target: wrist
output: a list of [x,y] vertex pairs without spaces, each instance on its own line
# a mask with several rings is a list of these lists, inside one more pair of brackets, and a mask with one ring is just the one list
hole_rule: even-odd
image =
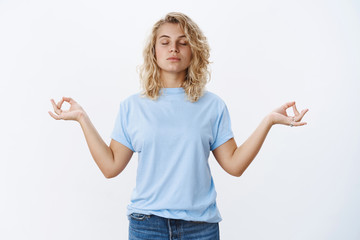
[[273,113],[271,113],[267,115],[266,116],[264,119],[264,120],[269,127],[271,127],[276,124],[275,121],[275,119]]
[[86,120],[87,122],[88,116],[86,113],[87,112],[81,111],[79,114],[79,116],[77,120],[80,124],[81,126]]

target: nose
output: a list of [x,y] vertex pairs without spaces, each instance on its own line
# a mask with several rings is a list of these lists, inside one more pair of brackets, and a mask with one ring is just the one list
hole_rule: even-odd
[[171,48],[169,49],[171,53],[173,52],[178,53],[179,51],[176,45],[177,44],[173,44],[169,47]]

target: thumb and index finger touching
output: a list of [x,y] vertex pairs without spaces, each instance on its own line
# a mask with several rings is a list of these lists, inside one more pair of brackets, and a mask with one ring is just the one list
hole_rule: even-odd
[[75,103],[75,102],[72,98],[68,97],[61,97],[63,98],[59,101],[58,105],[59,109],[64,101],[65,101],[71,104]]
[[68,97],[62,97],[62,99],[56,104],[54,100],[55,99],[50,99],[51,102],[53,106],[54,110],[54,111],[57,115],[54,114],[50,111],[47,112],[51,115],[50,116],[57,120],[61,120],[62,118],[58,115],[61,115],[62,112],[61,107],[64,101],[65,101],[71,104],[76,103],[72,98]]
[[295,101],[291,101],[293,102],[289,102],[284,105],[284,106],[286,109],[292,107],[293,111],[295,116],[293,117],[292,118],[295,123],[298,122],[299,125],[304,125],[307,123],[303,122],[305,123],[300,122],[306,113],[310,109],[305,109],[300,112],[302,113],[299,113],[299,111],[297,109]]

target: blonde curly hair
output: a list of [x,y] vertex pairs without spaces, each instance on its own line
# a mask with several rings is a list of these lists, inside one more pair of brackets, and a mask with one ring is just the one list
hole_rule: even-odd
[[210,80],[211,76],[209,69],[208,69],[210,53],[210,48],[208,44],[207,39],[195,22],[193,22],[187,15],[177,12],[170,12],[162,19],[155,23],[143,51],[144,62],[140,67],[140,78],[141,86],[143,90],[141,96],[151,98],[149,99],[156,100],[161,95],[160,90],[164,86],[160,80],[160,69],[157,63],[155,55],[155,46],[158,30],[164,23],[174,23],[179,24],[180,28],[183,30],[191,49],[192,57],[190,64],[187,70],[185,80],[182,85],[189,101],[192,102],[196,102],[204,94],[205,86]]

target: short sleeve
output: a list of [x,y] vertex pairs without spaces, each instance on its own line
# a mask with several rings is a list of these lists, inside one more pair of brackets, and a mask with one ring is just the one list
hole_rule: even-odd
[[222,110],[219,114],[213,126],[213,142],[211,143],[210,150],[212,151],[229,140],[229,139],[233,138],[233,134],[231,126],[231,121],[229,112],[226,105],[224,103]]
[[127,126],[128,112],[126,108],[125,107],[124,102],[120,102],[120,106],[115,122],[111,137],[113,139],[124,145],[134,152],[136,152],[135,151],[131,143],[131,139],[129,135],[127,130]]

